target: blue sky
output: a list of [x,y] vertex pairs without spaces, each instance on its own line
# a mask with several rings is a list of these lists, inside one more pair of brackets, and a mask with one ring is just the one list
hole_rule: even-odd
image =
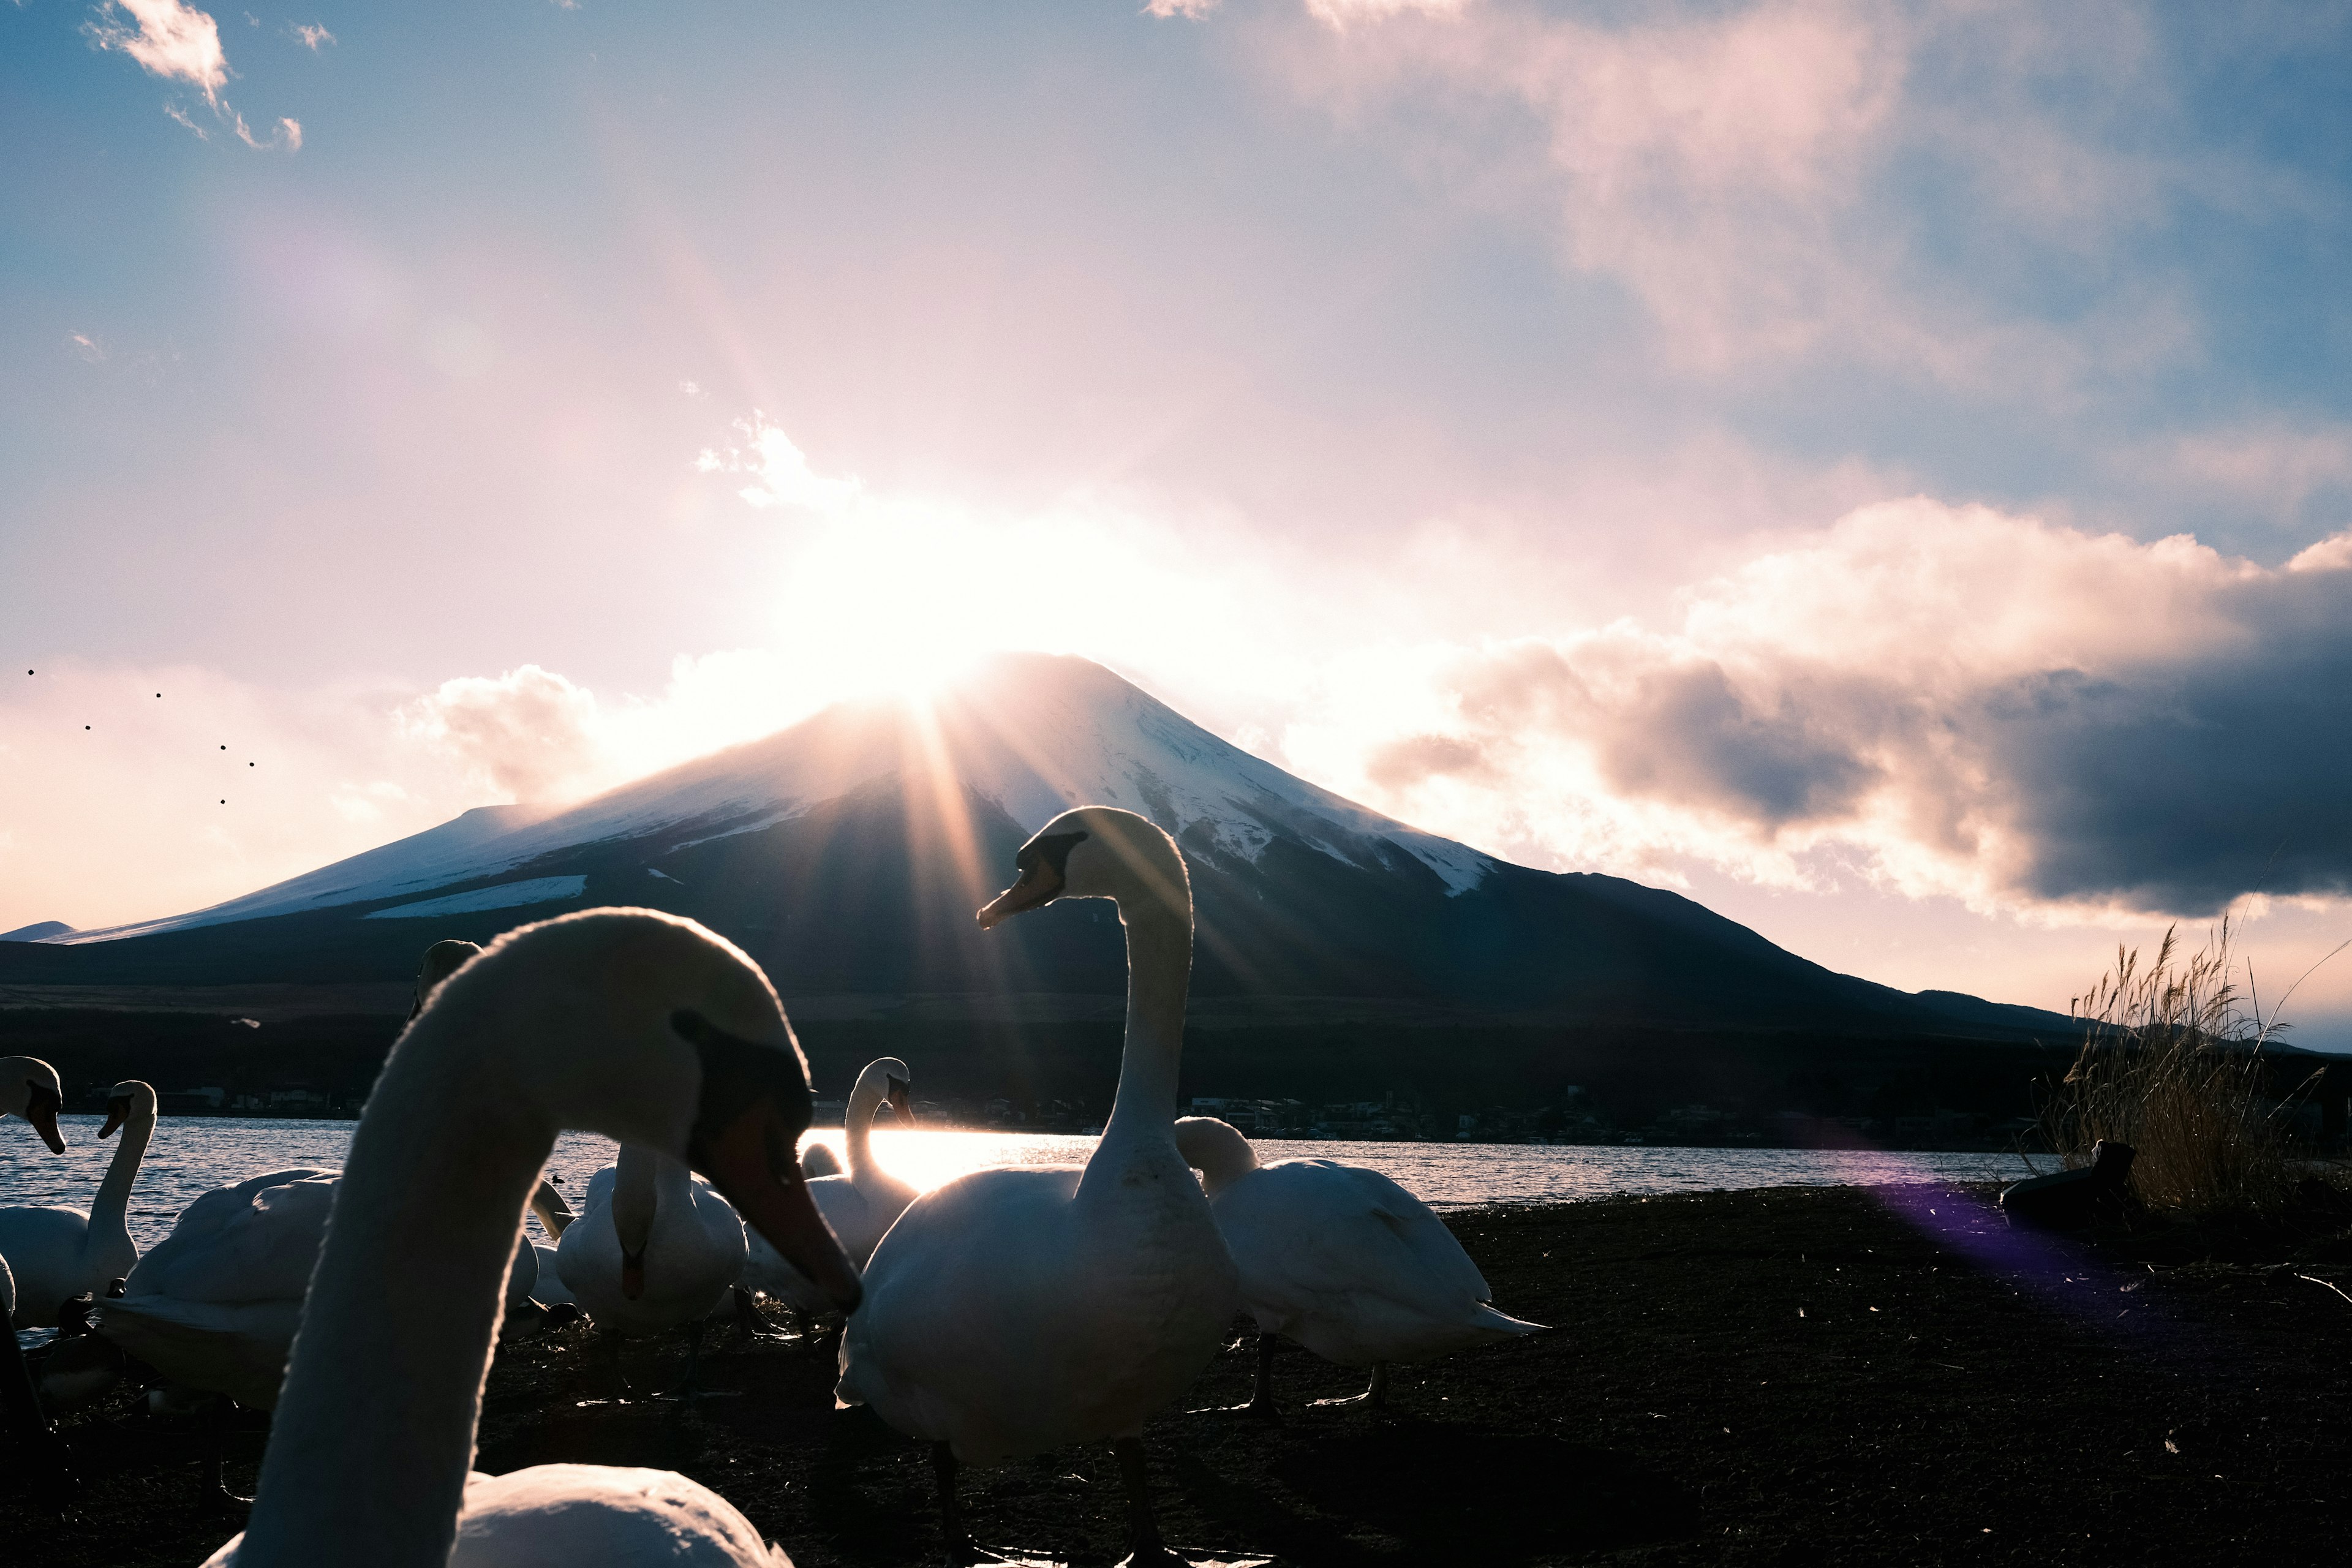
[[[0,629],[37,676],[0,692],[0,921],[129,920],[230,895],[490,799],[574,794],[785,721],[882,672],[912,677],[980,646],[1045,646],[1094,654],[1270,758],[1409,819],[1530,862],[1679,885],[1812,958],[1876,978],[2063,1005],[2116,942],[2236,907],[2262,962],[2295,969],[2352,932],[2345,674],[2352,660],[2352,12],[2343,5],[1532,5],[1361,0],[999,6],[547,4],[278,10],[23,0],[0,26]],[[2352,977],[2310,988],[2313,1038],[2352,1014]],[[231,735],[254,764],[229,808],[214,788]]]

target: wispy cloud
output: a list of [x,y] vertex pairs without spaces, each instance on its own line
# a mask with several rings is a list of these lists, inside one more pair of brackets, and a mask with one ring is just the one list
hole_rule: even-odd
[[68,335],[68,340],[78,357],[89,363],[101,363],[107,359],[107,352],[101,343],[85,333],[71,331]]
[[290,24],[288,34],[314,52],[318,52],[323,46],[337,42],[333,34],[323,25]]
[[211,16],[176,0],[105,0],[84,31],[98,48],[123,52],[150,72],[167,80],[184,81],[203,93],[208,104],[216,107],[229,73],[215,22]]
[[779,507],[835,514],[856,503],[864,489],[856,477],[835,479],[815,474],[807,458],[782,430],[757,412],[736,426],[746,441],[743,447],[704,450],[697,459],[697,468],[702,472],[741,472],[754,475],[754,482],[738,491],[743,500],[758,508]]
[[[230,72],[214,17],[178,0],[105,0],[83,29],[96,48],[125,54],[149,72],[166,80],[184,82],[200,91],[217,122],[229,128],[240,142],[254,150],[296,152],[302,146],[302,127],[291,118],[278,119],[267,136],[256,136],[242,114],[222,96]],[[210,131],[175,102],[165,101],[165,115],[204,141],[211,141]],[[296,27],[292,33],[315,50],[320,42],[334,41],[323,27]]]

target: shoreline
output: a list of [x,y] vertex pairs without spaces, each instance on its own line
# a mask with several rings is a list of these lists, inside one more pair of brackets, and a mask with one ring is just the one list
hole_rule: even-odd
[[[1454,1211],[1447,1215],[1508,1311],[1554,1325],[1555,1332],[1397,1371],[1391,1414],[1307,1408],[1307,1400],[1360,1391],[1363,1377],[1286,1346],[1277,1361],[1278,1422],[1196,1413],[1245,1397],[1254,1350],[1238,1332],[1182,1404],[1147,1429],[1164,1529],[1172,1543],[1334,1568],[1467,1558],[1488,1563],[2300,1563],[2331,1558],[2352,1449],[2352,1373],[2341,1355],[2352,1307],[2305,1275],[2352,1289],[2352,1217],[2339,1208],[2271,1226],[2178,1227],[2018,1249],[1979,1191],[1920,1189],[1942,1227],[1865,1188],[1775,1188]],[[931,1559],[938,1546],[927,1456],[864,1411],[833,1411],[827,1348],[765,1342],[706,1357],[707,1400],[614,1402],[589,1331],[576,1327],[502,1350],[487,1385],[478,1467],[495,1472],[562,1459],[675,1468],[721,1490],[804,1568],[866,1568]],[[74,1415],[66,1428],[95,1480],[79,1516],[42,1528],[39,1561],[63,1568],[195,1563],[233,1531],[195,1513],[196,1448],[191,1429],[121,1409]],[[1079,1448],[967,1476],[975,1533],[1093,1566],[1124,1555],[1117,1472],[1108,1449]],[[668,1387],[684,1367],[679,1345],[632,1342],[626,1365],[640,1387]],[[231,1484],[249,1487],[264,1437],[257,1418],[232,1437]]]

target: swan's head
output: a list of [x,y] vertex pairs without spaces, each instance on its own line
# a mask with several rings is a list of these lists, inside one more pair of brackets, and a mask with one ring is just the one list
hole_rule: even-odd
[[458,939],[447,939],[436,942],[427,949],[421,962],[410,1018],[421,1012],[436,990],[462,966],[483,951],[477,943]]
[[794,1152],[814,1109],[804,1059],[766,976],[741,951],[692,921],[648,910],[601,910],[572,914],[509,932],[445,984],[415,1029],[428,1029],[441,1017],[466,1018],[514,1042],[516,1091],[556,1128],[593,1131],[671,1156],[706,1176],[786,1259],[848,1312],[862,1297],[858,1275],[810,1199]]
[[1175,1144],[1189,1165],[1202,1172],[1205,1193],[1213,1199],[1227,1187],[1258,1167],[1259,1162],[1253,1147],[1240,1131],[1218,1118],[1187,1117],[1174,1121]]
[[870,1100],[877,1105],[887,1102],[902,1123],[911,1124],[912,1117],[910,1100],[911,1071],[902,1060],[892,1057],[874,1060],[863,1069],[852,1092],[852,1100]]
[[57,1071],[47,1062],[26,1057],[0,1058],[0,1116],[17,1114],[32,1125],[53,1152],[63,1153],[67,1147],[56,1122],[62,1102],[62,1086]]
[[1180,915],[1190,924],[1192,907],[1188,873],[1173,838],[1149,820],[1134,813],[1108,806],[1083,806],[1065,813],[1049,823],[1016,853],[1017,881],[979,911],[977,918],[983,929],[1064,897],[1115,899],[1124,918],[1155,909]]
[[125,1080],[115,1085],[109,1094],[105,1120],[99,1135],[101,1140],[109,1138],[127,1121],[142,1118],[152,1123],[157,1113],[157,1097],[153,1089],[143,1081]]

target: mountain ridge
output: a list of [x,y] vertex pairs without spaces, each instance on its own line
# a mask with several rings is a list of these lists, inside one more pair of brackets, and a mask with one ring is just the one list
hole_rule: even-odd
[[205,910],[50,940],[0,953],[0,979],[139,983],[377,981],[404,973],[430,939],[488,934],[564,909],[627,902],[693,916],[747,948],[789,995],[1114,994],[1124,988],[1124,957],[1108,908],[1073,900],[995,933],[978,932],[970,913],[1008,877],[1013,848],[1068,805],[1099,802],[1141,811],[1176,837],[1192,873],[1200,918],[1194,994],[1221,1004],[1325,1002],[1569,1022],[1891,1031],[2021,1037],[2065,1025],[2063,1016],[1948,993],[1907,994],[1817,965],[1680,895],[1608,876],[1529,869],[1391,819],[1234,747],[1101,666],[1064,656],[1001,655],[933,701],[841,704],[771,735],[674,766],[564,809],[494,805]]

